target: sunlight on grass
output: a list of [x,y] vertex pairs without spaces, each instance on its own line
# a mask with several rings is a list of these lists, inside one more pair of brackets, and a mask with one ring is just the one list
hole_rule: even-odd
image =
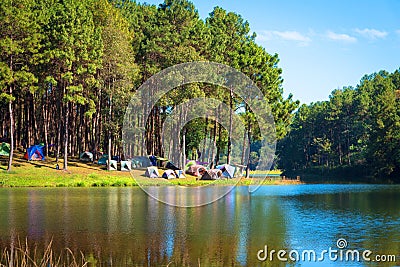
[[[7,173],[7,161],[4,157],[0,158],[0,187],[106,187],[115,186],[119,187],[132,186],[138,186],[138,182],[144,186],[163,186],[170,185],[193,186],[216,185],[252,185],[253,179],[236,178],[234,179],[224,179],[212,181],[196,180],[196,177],[189,175],[184,178],[168,180],[161,178],[148,178],[144,176],[145,170],[132,170],[131,172],[111,171],[105,170],[105,166],[83,163],[76,160],[70,160],[68,167],[68,171],[56,170],[56,163],[54,158],[47,158],[46,161],[28,161],[22,158],[22,153],[16,153],[12,171]],[[265,179],[262,184],[278,184],[295,183],[291,181],[283,181],[279,178]],[[275,170],[271,171],[252,171],[251,174],[256,174],[260,175],[267,174],[273,174],[277,175],[281,174],[281,170]],[[58,164],[62,168],[62,160]],[[161,176],[164,170],[160,170]]]

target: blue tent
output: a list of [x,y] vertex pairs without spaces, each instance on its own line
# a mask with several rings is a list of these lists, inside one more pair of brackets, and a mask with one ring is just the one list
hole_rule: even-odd
[[98,160],[98,164],[101,165],[105,165],[107,164],[108,156],[107,154],[103,154],[101,158]]
[[42,145],[34,145],[28,148],[26,153],[24,157],[25,159],[30,160],[45,160],[44,151],[43,152],[44,146]]

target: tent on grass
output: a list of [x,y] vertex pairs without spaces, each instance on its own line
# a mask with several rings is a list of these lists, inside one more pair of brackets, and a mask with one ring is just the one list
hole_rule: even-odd
[[158,178],[160,176],[159,173],[158,168],[154,166],[150,166],[152,167],[147,167],[147,169],[145,173],[145,176],[151,178]]
[[176,171],[174,170],[178,170],[181,168],[179,168],[172,163],[173,162],[168,161],[165,165],[165,168],[170,169]]
[[2,142],[0,146],[0,156],[9,156],[10,152],[10,144],[5,142]]
[[130,161],[121,161],[121,171],[131,171],[132,167],[132,162]]
[[116,161],[119,162],[121,161],[121,157],[119,156],[112,156],[112,158],[111,159]]
[[152,166],[151,162],[149,158],[145,156],[135,156],[131,158],[132,168],[143,168]]
[[186,178],[184,174],[184,171],[182,170],[175,170],[176,177],[179,178]]
[[149,159],[152,165],[153,166],[157,166],[157,160],[156,156],[152,155],[148,157],[150,158]]
[[80,154],[80,161],[87,162],[92,162],[93,160],[93,154],[90,152],[86,151]]
[[[117,170],[117,161],[115,160],[111,160],[110,163],[110,170]],[[108,163],[108,160],[107,161]]]
[[188,174],[199,177],[200,176],[201,176],[206,172],[206,168],[200,165],[191,165],[186,172]]
[[192,160],[190,162],[189,160],[185,166],[184,165],[184,170],[187,171],[191,166],[196,165],[197,165],[196,161]]
[[108,155],[106,154],[104,154],[99,158],[98,163],[100,165],[106,165],[108,160]]
[[227,178],[233,178],[234,176],[235,171],[235,167],[228,164],[222,164],[224,165],[219,165],[216,167],[222,171],[222,177]]
[[44,146],[42,145],[34,145],[28,148],[26,154],[25,152],[24,158],[28,160],[45,160],[44,151],[43,152]]
[[151,155],[150,157],[149,155],[149,160],[150,160],[152,165],[155,166],[161,166],[165,165],[165,162],[169,161],[167,160],[169,159],[157,156]]
[[215,180],[220,179],[220,178],[222,175],[222,171],[219,169],[213,169],[205,172],[200,179],[201,180]]
[[175,174],[174,170],[169,169],[165,171],[164,172],[162,176],[162,178],[169,179],[173,179],[177,178]]

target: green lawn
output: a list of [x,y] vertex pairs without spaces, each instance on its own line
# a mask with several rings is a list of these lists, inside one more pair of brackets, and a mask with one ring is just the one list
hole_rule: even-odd
[[[56,170],[56,163],[54,158],[47,158],[46,161],[28,161],[22,158],[22,154],[16,153],[13,164],[13,168],[11,172],[7,172],[7,157],[0,157],[0,187],[85,187],[108,186],[137,186],[139,181],[141,185],[168,185],[199,186],[208,184],[223,185],[230,185],[234,184],[245,185],[249,185],[254,181],[250,179],[237,178],[233,179],[225,179],[214,181],[198,181],[194,176],[186,175],[186,178],[168,180],[161,178],[153,178],[151,179],[144,177],[144,170],[134,170],[130,172],[112,171],[107,171],[104,166],[88,163],[83,163],[76,160],[69,160],[68,171]],[[277,184],[296,183],[292,181],[283,181],[279,179],[266,179],[262,184]],[[62,160],[58,165],[62,168]],[[160,169],[160,176],[164,172]]]

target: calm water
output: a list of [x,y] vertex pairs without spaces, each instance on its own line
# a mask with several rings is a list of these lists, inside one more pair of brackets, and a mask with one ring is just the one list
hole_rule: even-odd
[[[346,249],[371,250],[373,255],[380,254],[397,255],[397,261],[385,265],[392,266],[400,265],[400,186],[370,185],[297,185],[293,186],[264,186],[250,196],[246,187],[238,187],[222,199],[210,205],[196,208],[176,208],[158,202],[149,197],[138,188],[36,188],[14,189],[0,188],[0,247],[2,251],[19,237],[42,248],[52,239],[54,251],[62,251],[67,247],[77,253],[81,251],[87,256],[92,255],[100,260],[97,266],[167,266],[221,266],[382,266],[382,263],[330,261],[327,254],[323,262],[304,261],[285,263],[276,259],[260,261],[256,254],[267,245],[268,250],[300,251],[313,250],[319,253],[330,248],[337,249],[337,239],[344,238],[347,242]],[[161,194],[170,194],[173,189],[159,188]],[[213,194],[214,187],[210,187],[208,193]]]

